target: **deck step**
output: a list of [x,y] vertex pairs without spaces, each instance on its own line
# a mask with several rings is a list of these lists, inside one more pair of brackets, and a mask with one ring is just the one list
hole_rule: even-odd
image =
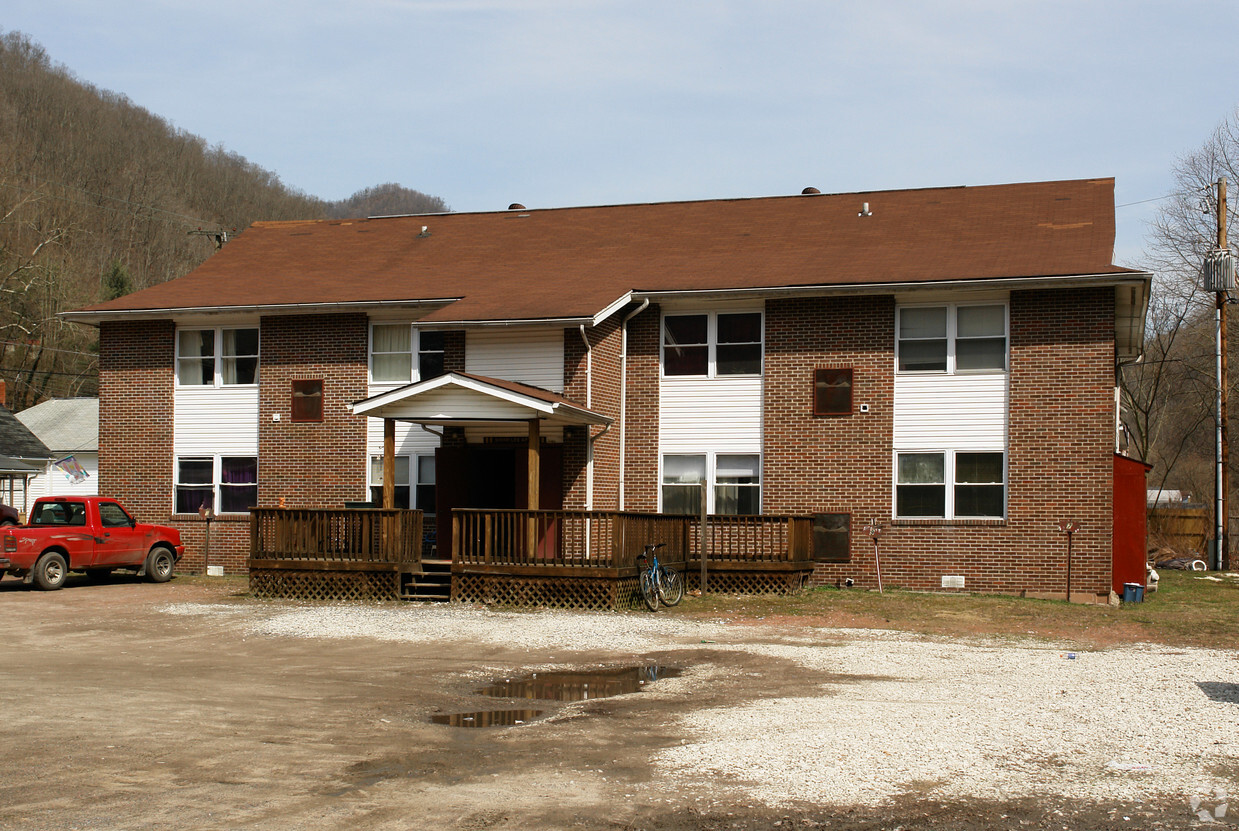
[[418,573],[402,574],[400,595],[402,599],[425,602],[449,602],[451,594],[451,560],[423,559],[421,563],[422,571]]

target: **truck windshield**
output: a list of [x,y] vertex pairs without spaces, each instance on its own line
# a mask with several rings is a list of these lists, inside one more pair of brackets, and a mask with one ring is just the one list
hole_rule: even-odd
[[86,515],[85,504],[80,502],[55,502],[38,504],[31,523],[32,525],[53,526],[84,526],[86,522]]

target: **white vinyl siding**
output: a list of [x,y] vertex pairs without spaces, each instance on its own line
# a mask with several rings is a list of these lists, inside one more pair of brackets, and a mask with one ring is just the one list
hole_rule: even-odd
[[[395,422],[395,456],[408,456],[415,471],[418,456],[432,456],[439,445],[439,436],[423,429],[418,425],[402,422]],[[383,438],[383,418],[367,418],[367,454],[370,459],[382,457],[384,445]],[[372,480],[368,483],[371,487],[375,484],[372,463],[366,468]],[[368,489],[366,494],[359,494],[357,498],[361,501],[372,498],[372,492]]]
[[659,419],[659,447],[662,454],[713,451],[720,453],[760,453],[762,441],[762,379],[753,377],[727,379],[679,378],[662,378],[660,386]]
[[894,447],[900,449],[943,447],[965,450],[1003,450],[1006,444],[1008,383],[1006,374],[998,375],[957,375],[953,376],[897,375],[895,380]]
[[508,328],[468,330],[466,337],[466,371],[473,374],[522,383],[559,393],[564,391],[564,329],[551,327]]
[[258,425],[259,395],[257,386],[214,387],[178,387],[174,394],[174,455],[179,456],[221,455],[234,456],[256,456],[258,452]]

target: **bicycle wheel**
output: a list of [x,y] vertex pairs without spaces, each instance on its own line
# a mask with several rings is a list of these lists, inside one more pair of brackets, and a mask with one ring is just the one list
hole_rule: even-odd
[[639,585],[641,596],[646,606],[652,611],[658,611],[658,589],[651,571],[648,569],[644,569],[640,572],[639,579]]
[[684,597],[684,581],[680,573],[673,569],[664,569],[660,571],[659,592],[662,602],[670,607],[678,605]]

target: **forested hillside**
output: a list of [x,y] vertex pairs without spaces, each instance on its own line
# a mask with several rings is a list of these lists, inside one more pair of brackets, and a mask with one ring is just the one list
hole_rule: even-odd
[[241,231],[254,220],[301,219],[446,211],[444,200],[390,183],[367,188],[340,202],[326,202],[284,184],[278,176],[221,147],[183,131],[118,94],[96,88],[53,61],[41,47],[19,32],[0,33],[0,377],[7,382],[9,409],[20,410],[50,396],[93,395],[96,391],[95,330],[57,320],[55,313],[117,296],[186,274],[215,251],[218,233]]

